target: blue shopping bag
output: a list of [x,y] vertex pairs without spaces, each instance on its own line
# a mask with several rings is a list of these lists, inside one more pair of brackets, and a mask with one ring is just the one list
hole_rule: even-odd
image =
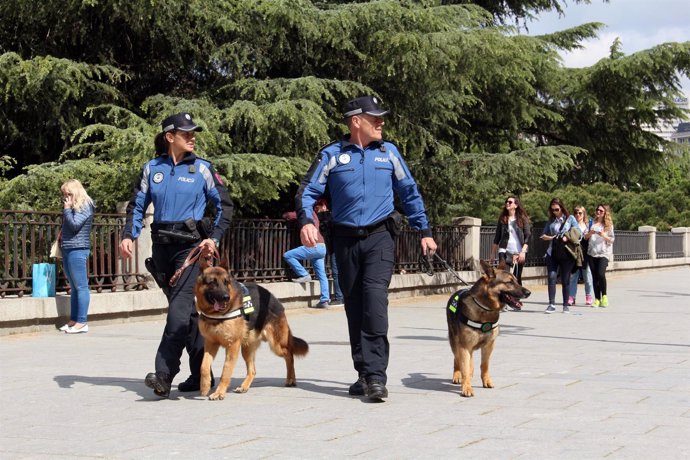
[[32,285],[32,297],[55,297],[56,287],[56,268],[55,264],[49,263],[39,263],[37,264],[33,264]]

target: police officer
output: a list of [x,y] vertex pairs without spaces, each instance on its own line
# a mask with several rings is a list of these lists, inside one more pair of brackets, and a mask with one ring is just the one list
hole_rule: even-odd
[[393,193],[397,192],[412,228],[420,230],[422,253],[433,254],[437,247],[432,235],[421,196],[406,164],[395,145],[382,139],[383,117],[389,112],[380,107],[377,97],[365,96],[350,101],[344,106],[343,115],[350,135],[323,148],[303,179],[296,197],[296,207],[301,228],[301,241],[306,246],[315,246],[318,232],[311,219],[314,202],[325,193],[330,194],[332,215],[331,233],[345,304],[353,362],[359,378],[348,390],[351,395],[366,395],[372,400],[381,400],[388,396],[386,386],[389,355],[388,328],[388,290],[394,266],[395,246],[391,219],[394,214]]
[[[189,113],[178,113],[163,120],[161,133],[156,136],[155,142],[157,157],[146,163],[135,186],[134,195],[127,207],[127,218],[120,251],[124,258],[131,258],[133,241],[140,235],[145,211],[150,203],[154,205],[152,230],[154,276],[162,283],[169,302],[166,324],[155,358],[155,373],[148,373],[144,382],[160,397],[168,398],[173,379],[179,371],[182,351],[187,347],[191,377],[177,386],[180,391],[198,391],[204,344],[197,325],[198,317],[194,307],[193,286],[200,270],[195,263],[184,271],[174,287],[167,288],[168,280],[183,263],[190,251],[197,246],[202,246],[204,254],[208,255],[215,249],[231,221],[233,206],[226,189],[209,161],[199,158],[194,153],[196,134],[203,129],[196,125]],[[205,230],[201,222],[208,202],[215,206],[215,217],[212,227]]]

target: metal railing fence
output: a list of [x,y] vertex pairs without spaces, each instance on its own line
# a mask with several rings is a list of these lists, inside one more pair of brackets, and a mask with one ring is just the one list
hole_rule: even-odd
[[[282,219],[234,219],[220,246],[221,255],[227,256],[231,272],[235,278],[241,281],[267,282],[287,280],[294,276],[281,256],[286,251],[300,245],[298,226]],[[9,295],[30,295],[32,290],[32,264],[47,262],[56,263],[48,257],[51,244],[56,239],[62,220],[62,212],[46,212],[38,213],[18,211],[0,210],[0,298]],[[131,259],[122,259],[119,255],[119,244],[125,220],[125,214],[96,214],[92,231],[91,252],[87,266],[90,287],[94,292],[140,289],[147,288],[150,276],[140,264],[139,248],[135,241],[135,253]],[[464,240],[468,229],[460,226],[439,226],[434,228],[434,237],[439,245],[439,254],[454,269],[461,270],[468,267],[464,251]],[[413,273],[423,271],[420,262],[420,237],[418,232],[405,226],[396,243],[396,273]],[[70,292],[61,263],[57,263],[57,292]],[[434,269],[445,270],[436,260]],[[312,264],[306,263],[306,268],[313,274]],[[330,257],[327,257],[327,266],[330,273]]]
[[615,231],[615,240],[613,244],[614,261],[623,261],[646,260],[650,259],[648,240],[649,236],[647,233],[634,231]]
[[[644,232],[632,231],[615,231],[616,240],[613,246],[614,254],[614,261],[622,261],[645,260],[650,259],[648,247],[648,234]],[[549,243],[540,239],[544,227],[534,227],[529,240],[529,250],[525,266],[545,266],[544,258]],[[682,234],[657,234],[657,258],[683,257]],[[480,257],[485,260],[489,258],[496,230],[496,226],[482,226],[480,230]]]
[[656,256],[658,259],[682,257],[684,256],[683,249],[683,239],[684,235],[680,233],[676,234],[669,232],[657,232],[655,240]]
[[[10,295],[22,296],[30,294],[32,290],[32,272],[33,264],[46,262],[55,263],[49,256],[50,247],[57,237],[62,223],[62,212],[37,212],[0,210],[0,294],[0,298]],[[118,248],[120,233],[124,223],[124,216],[117,214],[95,214],[92,232],[92,250],[87,263],[89,285],[95,292],[136,289],[145,289],[148,277],[137,263],[137,244],[133,259],[125,260],[119,257]],[[57,263],[56,292],[69,292],[69,287],[61,263]]]

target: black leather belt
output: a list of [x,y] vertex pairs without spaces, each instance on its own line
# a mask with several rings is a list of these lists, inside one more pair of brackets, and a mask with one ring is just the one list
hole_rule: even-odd
[[157,223],[155,222],[151,224],[151,229],[153,233],[157,233],[159,230],[172,231],[189,231],[188,227],[184,222],[162,223]]
[[387,224],[386,226],[387,218],[382,221],[369,226],[359,227],[354,227],[336,224],[333,224],[332,229],[333,236],[340,237],[346,237],[365,238],[372,234],[388,231]]

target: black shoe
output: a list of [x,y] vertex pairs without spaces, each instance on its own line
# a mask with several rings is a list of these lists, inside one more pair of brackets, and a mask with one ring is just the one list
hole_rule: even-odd
[[367,390],[367,395],[370,400],[381,400],[388,397],[388,392],[384,384],[380,382],[376,381],[372,381],[368,383]]
[[364,377],[359,377],[359,379],[349,387],[349,394],[353,396],[365,396],[367,387],[366,381]]
[[[200,390],[200,382],[199,377],[195,377],[191,375],[184,381],[180,383],[177,388],[181,392],[192,392]],[[211,387],[214,387],[215,383],[214,377],[212,375],[211,380]]]
[[145,383],[148,387],[153,389],[155,394],[163,398],[168,398],[170,393],[172,380],[168,374],[161,372],[157,372],[155,373],[149,373],[145,378]]

